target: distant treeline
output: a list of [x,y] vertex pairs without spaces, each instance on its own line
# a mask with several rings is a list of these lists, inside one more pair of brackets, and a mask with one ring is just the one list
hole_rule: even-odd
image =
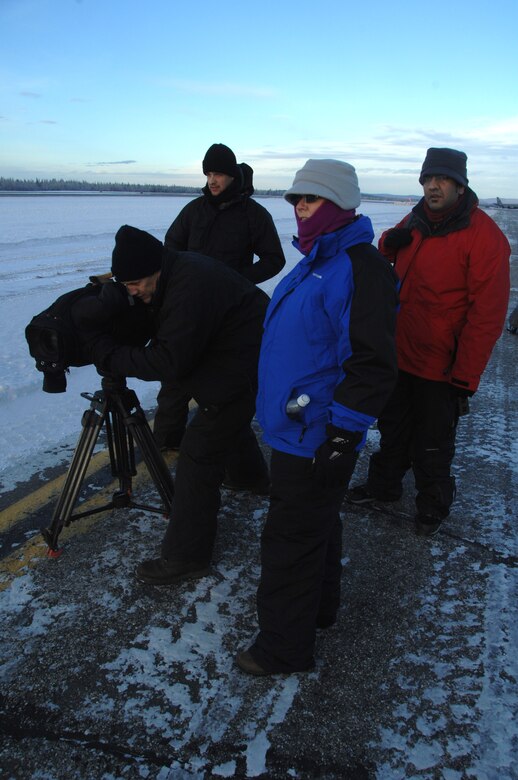
[[[0,193],[13,192],[23,192],[30,193],[45,192],[49,193],[56,192],[87,192],[112,193],[117,192],[124,193],[147,194],[184,195],[200,195],[201,187],[193,187],[174,185],[115,183],[105,183],[57,179],[42,179],[26,180],[0,177]],[[385,194],[370,194],[362,193],[362,200],[416,202],[420,196],[405,196]],[[268,189],[255,189],[255,195],[262,197],[278,197],[283,195],[284,190]]]
[[[183,194],[199,194],[201,187],[193,187],[173,185],[116,183],[104,183],[57,179],[45,179],[25,180],[0,177],[0,191],[19,192],[79,192],[83,191],[94,192],[119,192],[142,193]],[[271,190],[255,190],[256,194],[268,196],[282,195],[283,190]]]

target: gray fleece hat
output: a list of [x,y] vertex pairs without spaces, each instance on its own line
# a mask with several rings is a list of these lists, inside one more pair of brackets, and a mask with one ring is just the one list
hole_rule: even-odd
[[331,201],[344,210],[352,210],[357,208],[360,204],[361,199],[357,176],[353,166],[343,161],[331,159],[309,159],[300,170],[296,172],[295,178],[292,187],[284,193],[284,198],[290,202],[293,195],[317,195]]

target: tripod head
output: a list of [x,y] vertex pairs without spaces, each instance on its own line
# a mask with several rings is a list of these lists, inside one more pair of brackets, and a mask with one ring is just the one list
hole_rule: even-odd
[[103,390],[107,392],[114,393],[123,392],[127,387],[126,378],[123,376],[112,376],[102,375],[102,379],[101,384]]

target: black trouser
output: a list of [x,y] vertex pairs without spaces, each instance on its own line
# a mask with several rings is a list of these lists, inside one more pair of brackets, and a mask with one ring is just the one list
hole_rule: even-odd
[[206,412],[199,407],[187,428],[180,447],[175,479],[175,491],[170,520],[162,544],[162,556],[172,561],[194,562],[205,565],[210,563],[217,525],[217,515],[220,505],[220,487],[225,471],[226,459],[239,449],[250,462],[264,459],[249,424],[255,412],[255,396],[250,393],[222,407]]
[[178,446],[185,431],[188,417],[190,396],[185,394],[177,385],[162,383],[157,399],[157,406],[154,423],[154,437],[160,447],[171,446]]
[[[178,445],[184,434],[188,417],[190,396],[184,393],[175,385],[162,384],[157,399],[158,403],[154,425],[154,436],[159,446]],[[236,445],[236,449],[227,455],[225,464],[226,478],[231,483],[245,486],[256,483],[268,482],[268,468],[257,443],[252,429],[250,427],[248,434],[243,441],[243,446]]]
[[367,487],[378,498],[397,499],[402,495],[402,481],[409,468],[413,470],[417,492],[416,501],[418,513],[441,519],[447,516],[455,495],[455,481],[449,472],[455,451],[455,440],[458,417],[457,400],[449,383],[427,380],[400,370],[396,387],[378,421],[378,427],[381,434],[380,449],[370,457]]
[[323,490],[312,475],[312,459],[298,457],[273,450],[271,462],[271,493],[269,513],[261,538],[261,578],[257,596],[257,606],[260,632],[250,650],[256,661],[268,672],[290,672],[303,670],[312,667],[317,621],[333,622],[340,602],[342,542],[342,525],[339,512],[345,493],[345,487],[332,490]]

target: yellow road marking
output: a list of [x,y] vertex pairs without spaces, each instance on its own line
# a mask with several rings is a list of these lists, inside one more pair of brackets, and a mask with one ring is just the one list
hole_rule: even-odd
[[[6,531],[15,524],[35,512],[35,510],[49,502],[58,496],[62,489],[66,478],[66,473],[65,473],[41,486],[26,496],[12,504],[4,510],[0,512],[0,533]],[[103,451],[98,453],[91,458],[85,477],[97,472],[109,462],[109,455],[108,451]]]
[[[13,553],[0,560],[0,592],[9,587],[14,578],[23,574],[40,560],[47,557],[48,546],[39,534],[18,547]],[[60,545],[77,535],[86,532],[92,527],[103,517],[105,513],[101,513],[74,520],[71,525],[62,529],[59,538]],[[109,502],[113,494],[119,487],[119,483],[117,479],[104,488],[92,498],[75,506],[76,511],[89,511]],[[132,486],[133,492],[137,486],[150,481],[150,475],[144,462],[138,464],[136,476],[132,478]],[[177,453],[166,453],[164,459],[169,466],[177,457]],[[27,498],[27,506],[39,506],[30,494]],[[95,464],[97,471],[102,465],[102,458],[98,458]],[[64,476],[52,481],[56,483],[64,482]],[[98,453],[104,456],[108,461],[108,453]],[[41,496],[48,496],[43,488]],[[54,489],[57,494],[59,486]],[[18,504],[22,504],[24,500],[22,499]]]

